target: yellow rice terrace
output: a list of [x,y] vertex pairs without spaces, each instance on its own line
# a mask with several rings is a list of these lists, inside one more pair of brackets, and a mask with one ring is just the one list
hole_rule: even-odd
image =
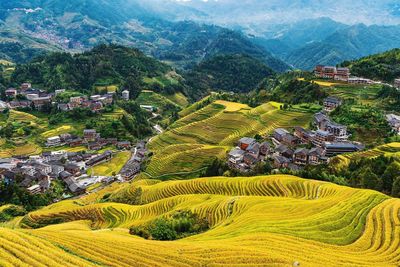
[[[100,203],[86,199],[64,201],[7,222],[0,230],[1,246],[0,253],[2,266],[40,266],[44,263],[54,266],[94,266],[99,265],[122,266],[193,266],[216,265],[240,266],[244,265],[289,266],[297,265],[306,266],[358,266],[398,266],[400,262],[399,237],[399,222],[400,201],[373,191],[353,189],[324,182],[306,180],[291,176],[278,175],[247,178],[230,178],[220,177],[178,181],[162,182],[154,180],[140,180],[103,196],[106,202]],[[191,217],[203,227],[189,232]],[[176,233],[171,235],[158,233],[167,230]],[[170,222],[181,222],[171,227]],[[143,234],[148,229],[150,236]],[[184,217],[186,222],[179,221]]]

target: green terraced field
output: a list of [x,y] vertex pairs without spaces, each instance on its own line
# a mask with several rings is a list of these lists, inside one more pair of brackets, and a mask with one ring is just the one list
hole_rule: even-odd
[[343,99],[350,99],[352,98],[357,100],[364,104],[376,105],[379,101],[376,99],[378,93],[381,88],[381,85],[342,85],[338,86],[331,87],[327,90],[329,94],[339,97]]

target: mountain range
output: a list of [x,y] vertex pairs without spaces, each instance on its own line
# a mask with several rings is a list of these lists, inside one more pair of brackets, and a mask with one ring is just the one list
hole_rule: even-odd
[[265,37],[253,37],[254,41],[279,58],[295,68],[311,70],[316,64],[335,65],[347,60],[352,60],[369,55],[383,52],[391,49],[400,47],[400,26],[372,25],[368,26],[364,24],[348,25],[334,21],[328,18],[321,18],[312,20],[306,20],[290,25],[282,25],[279,31],[275,31],[274,36],[270,33],[265,34]]
[[[217,54],[246,54],[264,60],[272,68],[277,71],[283,71],[288,69],[288,65],[273,57],[261,47],[253,43],[240,33],[217,26],[201,24],[188,21],[173,22],[168,20],[168,13],[164,16],[158,10],[154,9],[140,1],[104,0],[100,1],[90,0],[77,0],[66,2],[58,0],[40,0],[32,1],[15,0],[5,3],[0,3],[0,10],[1,28],[0,37],[2,42],[19,42],[24,49],[31,48],[35,49],[81,51],[92,47],[100,43],[116,43],[137,48],[148,54],[168,62],[177,67],[185,68],[195,65],[204,59]],[[19,38],[8,38],[7,34],[12,36],[21,35],[27,36],[33,40],[42,39],[43,47],[32,46],[31,42],[24,42]],[[11,56],[7,59],[15,61],[28,56]],[[7,55],[5,51],[0,52]]]
[[[383,24],[383,20],[377,20],[386,14],[386,24],[397,23],[400,18],[399,5],[390,0],[380,1],[379,4],[358,0],[346,5],[360,8],[358,20],[367,24],[348,24],[353,20],[344,20],[347,10],[339,17],[342,1],[336,1],[334,5],[329,0],[317,1],[271,1],[267,3],[252,0],[233,2],[228,0],[218,1],[184,1],[162,0],[145,1],[135,0],[74,0],[66,2],[59,0],[13,0],[0,3],[0,57],[17,63],[26,62],[41,53],[48,51],[66,51],[77,52],[89,49],[101,43],[114,43],[137,48],[149,55],[181,69],[191,69],[203,61],[220,54],[244,54],[261,60],[274,70],[280,72],[290,68],[311,69],[317,64],[335,65],[347,60],[351,60],[400,47],[400,25],[370,25],[375,22]],[[292,14],[297,7],[298,13],[293,20],[283,18],[272,23],[268,16],[275,17],[281,13]],[[330,8],[313,16],[309,15],[328,3]],[[380,12],[376,12],[375,20],[361,19],[379,8]],[[329,13],[331,17],[322,17],[325,13]],[[231,17],[232,22],[222,19]],[[257,15],[264,12],[264,18]],[[251,18],[253,22],[244,21]]]

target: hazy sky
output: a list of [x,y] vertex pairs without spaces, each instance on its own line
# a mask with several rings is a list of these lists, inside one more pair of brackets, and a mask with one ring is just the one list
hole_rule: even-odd
[[[214,21],[220,24],[256,24],[290,22],[301,20],[307,18],[326,17],[330,17],[335,20],[349,24],[363,23],[366,24],[400,24],[400,0],[163,0],[166,1],[174,1],[182,5],[190,6],[207,14],[209,16],[200,18],[205,20]],[[181,14],[182,17],[188,14]]]

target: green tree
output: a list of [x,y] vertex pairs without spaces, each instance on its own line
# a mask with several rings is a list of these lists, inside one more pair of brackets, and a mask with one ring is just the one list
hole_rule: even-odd
[[125,80],[123,87],[124,90],[128,90],[131,99],[136,99],[139,95],[141,91],[141,82],[138,78],[137,76],[129,75]]
[[394,181],[392,187],[392,196],[395,197],[400,198],[400,177],[397,177]]
[[364,188],[378,190],[378,191],[382,190],[382,182],[377,175],[373,172],[372,172],[371,168],[367,168],[361,172],[362,183],[362,187]]
[[177,237],[177,233],[174,228],[172,224],[167,220],[163,218],[159,218],[154,221],[149,227],[149,231],[152,237],[157,240],[175,240]]
[[383,190],[386,192],[391,192],[392,190],[392,186],[396,177],[400,177],[400,164],[397,162],[392,162],[386,169],[382,176],[383,186]]

